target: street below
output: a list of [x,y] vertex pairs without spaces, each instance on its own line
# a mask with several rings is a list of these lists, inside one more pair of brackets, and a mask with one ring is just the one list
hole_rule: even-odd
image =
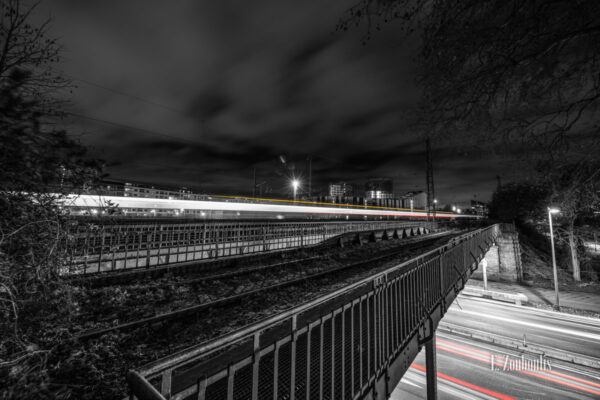
[[[526,343],[548,347],[569,354],[575,354],[597,360],[600,355],[600,320],[506,304],[482,299],[459,296],[441,322],[437,335],[438,399],[600,399],[600,370],[576,364],[538,356],[519,350],[477,340],[444,331],[444,323],[517,339],[525,339]],[[425,351],[422,350],[392,394],[391,399],[426,399]]]

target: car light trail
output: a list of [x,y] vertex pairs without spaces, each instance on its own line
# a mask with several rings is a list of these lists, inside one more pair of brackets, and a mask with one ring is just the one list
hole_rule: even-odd
[[[440,372],[436,372],[438,377],[449,381],[462,386],[497,398],[503,400],[517,400],[515,398],[475,385],[447,375]],[[426,368],[413,362],[410,366],[421,371],[426,373]]]
[[[315,206],[252,203],[211,201],[178,200],[143,198],[88,195],[70,195],[61,200],[64,207],[80,207],[93,209],[107,207],[112,204],[120,208],[129,209],[174,210],[230,211],[262,212],[280,214],[284,213],[291,214],[323,214],[369,216],[421,217],[426,218],[428,213],[420,211],[412,212],[400,209],[346,208],[342,208]],[[455,214],[439,214],[437,218],[475,217]]]
[[[567,380],[581,383],[589,386],[600,387],[600,385],[590,381],[564,374],[549,370],[544,370],[543,373],[520,369],[517,369],[513,371],[539,378],[545,380],[597,395],[600,395],[600,391],[591,388],[587,388],[568,381]],[[492,354],[465,346],[438,339],[437,338],[436,343],[441,343],[450,346],[466,350],[473,353],[484,355],[487,357],[482,357],[468,353],[442,345],[436,345],[436,348],[448,352],[489,364],[490,363]],[[504,357],[500,356],[495,356],[495,359],[500,361],[494,361],[494,365],[503,368],[504,366]],[[557,376],[566,380],[563,380],[554,378],[542,374],[547,374]]]
[[468,314],[480,316],[485,316],[486,318],[490,318],[513,324],[518,324],[527,326],[532,327],[539,328],[550,331],[573,336],[578,336],[582,338],[589,339],[596,343],[600,342],[600,336],[592,333],[576,331],[576,330],[555,327],[547,325],[513,319],[472,311],[457,309],[456,311]]

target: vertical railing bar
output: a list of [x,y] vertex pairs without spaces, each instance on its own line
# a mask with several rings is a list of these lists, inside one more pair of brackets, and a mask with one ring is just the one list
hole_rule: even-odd
[[297,331],[297,314],[294,314],[291,321],[292,322],[291,343],[291,359],[290,382],[290,400],[295,400],[295,385],[296,361],[297,357],[296,353]]
[[206,377],[202,377],[202,378],[198,380],[197,399],[198,400],[205,400],[207,381]]
[[331,398],[336,398],[335,393],[335,311],[332,311],[331,314],[331,383],[330,388]]
[[310,400],[310,386],[311,378],[310,380],[311,366],[311,360],[312,332],[311,325],[309,322],[307,325],[307,350],[306,373],[306,400]]
[[235,372],[233,369],[233,364],[228,365],[227,374],[227,380],[228,378],[227,385],[227,400],[233,400],[234,388],[234,380]]
[[340,315],[341,319],[341,344],[340,348],[341,360],[341,398],[344,399],[345,397],[345,307],[342,307],[342,311]]
[[323,366],[323,355],[324,333],[325,335],[324,328],[323,317],[320,317],[320,331],[319,364],[319,372],[320,370],[319,379],[319,398],[322,399],[324,391],[323,390],[323,377],[324,373]]
[[167,369],[162,373],[161,378],[161,394],[166,398],[170,398],[171,394],[172,371],[172,370],[173,369]]
[[363,301],[362,297],[359,301],[359,350],[358,354],[359,364],[359,389],[362,389],[363,383],[362,379],[363,373],[363,354],[364,350],[363,335],[362,323],[363,313]]
[[275,340],[274,349],[274,354],[273,381],[274,379],[273,386],[273,400],[277,400],[278,398],[278,367],[279,361],[278,363],[279,357],[279,342]]
[[97,272],[101,272],[102,260],[104,251],[105,239],[105,228],[106,227],[102,226],[101,234],[100,253],[98,260],[98,265]]
[[350,350],[351,348],[350,355],[351,358],[350,363],[351,367],[350,370],[350,383],[352,398],[354,397],[354,393],[355,387],[354,383],[355,359],[354,355],[355,351],[354,334],[355,326],[354,322],[355,316],[355,309],[356,301],[352,301],[350,309],[350,319],[351,323],[350,328]]
[[367,353],[367,363],[366,368],[367,372],[367,376],[371,376],[371,371],[370,367],[371,363],[371,356],[370,352],[371,346],[371,329],[370,312],[369,297],[367,297],[366,302],[366,309],[367,339],[366,345]]
[[173,244],[174,240],[174,228],[176,228],[172,225],[166,225],[168,226],[167,233],[167,256],[165,265],[166,264],[170,264],[170,258]]
[[126,269],[127,267],[128,253],[128,242],[129,237],[127,233],[127,231],[125,231],[124,236],[124,256],[123,269]]
[[252,376],[252,400],[258,400],[259,369],[260,361],[260,335],[258,332],[254,334],[253,341],[253,364],[252,369],[253,367]]

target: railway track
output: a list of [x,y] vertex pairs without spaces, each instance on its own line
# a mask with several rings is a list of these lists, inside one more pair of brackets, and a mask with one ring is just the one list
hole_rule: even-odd
[[223,279],[238,277],[251,274],[258,272],[262,272],[279,268],[282,268],[305,262],[313,261],[325,258],[327,257],[324,255],[320,255],[318,256],[310,257],[280,262],[272,264],[255,267],[244,268],[227,272],[197,277],[195,278],[187,279],[173,283],[165,283],[164,286],[176,284],[177,285],[184,285],[208,282]]
[[[152,316],[131,321],[108,327],[86,330],[78,336],[79,340],[84,341],[95,339],[107,334],[119,332],[128,332],[148,326],[154,327],[167,323],[186,319],[192,317],[197,317],[207,312],[240,303],[246,300],[250,301],[266,294],[273,294],[290,287],[302,285],[308,282],[315,282],[337,274],[337,279],[341,279],[342,274],[351,274],[356,270],[371,268],[374,264],[384,262],[388,259],[429,246],[450,235],[449,233],[431,235],[425,238],[413,239],[406,241],[400,246],[386,250],[374,257],[336,266],[305,275],[297,276],[290,279],[272,284],[267,284],[261,287],[203,303],[189,306]],[[311,260],[322,259],[326,256],[317,256],[306,259],[295,260],[241,270],[204,276],[186,280],[175,284],[194,284],[220,281],[244,275],[286,267],[293,264],[299,264]]]

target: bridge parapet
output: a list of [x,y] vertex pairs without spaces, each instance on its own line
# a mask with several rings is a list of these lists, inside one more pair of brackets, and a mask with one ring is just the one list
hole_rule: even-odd
[[[513,224],[499,224],[500,228],[500,233],[496,239],[494,244],[489,250],[485,257],[486,269],[486,275],[485,280],[520,281],[523,279],[523,272],[521,256],[521,249],[517,230]],[[483,265],[480,265],[478,269],[473,274],[474,278],[484,279]]]
[[169,223],[103,224],[81,227],[73,235],[75,239],[74,253],[71,265],[62,272],[66,274],[83,274],[151,268],[173,264],[199,261],[273,251],[314,246],[334,237],[353,232],[382,232],[386,230],[409,229],[418,230],[432,227],[430,223],[419,221],[380,221],[306,222],[280,222],[211,221],[199,223]]
[[310,302],[222,337],[185,350],[130,372],[128,379],[133,396],[141,400],[184,399],[331,399],[335,398],[387,399],[425,342],[430,343],[438,323],[471,274],[499,234],[498,224],[463,235],[439,248]]

